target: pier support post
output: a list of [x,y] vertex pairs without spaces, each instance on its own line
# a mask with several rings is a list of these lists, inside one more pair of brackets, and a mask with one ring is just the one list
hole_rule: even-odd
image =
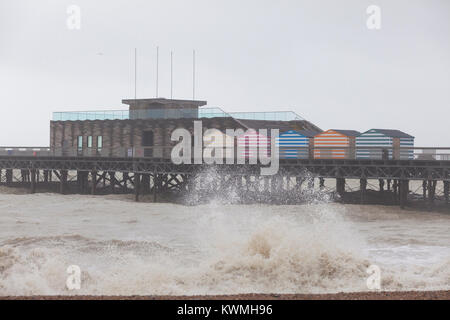
[[404,209],[407,204],[407,199],[409,191],[409,181],[407,180],[400,180],[399,183],[399,197],[400,205],[401,209]]
[[310,192],[314,192],[315,184],[315,180],[314,182],[315,178],[313,176],[310,180],[309,178],[307,185],[308,183],[308,189]]
[[29,170],[26,170],[22,169],[21,172],[21,179],[23,183],[25,183],[29,181]]
[[398,201],[398,184],[397,180],[394,180],[393,185],[393,190],[394,202],[397,203]]
[[422,184],[423,194],[423,200],[426,201],[427,197],[427,182],[425,179]]
[[429,182],[428,180],[428,198],[430,207],[432,207],[434,205],[435,197],[435,193],[436,189],[437,181],[433,180],[434,181],[430,180]]
[[88,186],[89,172],[87,171],[83,171],[82,174],[82,193],[85,194],[89,192],[88,190]]
[[320,190],[323,190],[325,187],[325,179],[322,177],[320,177],[319,180],[319,184]]
[[403,197],[404,191],[404,185],[403,180],[400,180],[399,183],[399,203],[402,210],[404,207],[404,201],[403,203],[404,195]]
[[367,179],[363,178],[361,179],[360,180],[360,190],[361,200],[361,204],[364,204],[366,200],[367,183]]
[[134,176],[134,185],[135,201],[138,202],[139,200],[140,187],[141,179],[141,175],[139,173],[135,173]]
[[342,199],[345,193],[345,180],[346,182],[345,178],[337,178],[336,181],[336,190],[339,195],[341,198]]
[[385,182],[384,179],[379,179],[379,189],[380,193],[383,193],[384,191]]
[[123,183],[122,190],[123,188],[124,192],[127,192],[128,190],[128,182],[132,180],[129,177],[129,173],[127,172],[122,172],[122,176]]
[[271,176],[270,181],[271,188],[271,192],[272,194],[276,193],[276,180],[275,176]]
[[84,194],[86,191],[88,175],[88,172],[82,171],[77,171],[77,183],[78,191],[80,194]]
[[116,181],[115,172],[109,172],[110,182],[110,187],[111,193],[115,194],[115,189]]
[[96,194],[97,182],[98,182],[97,177],[97,171],[93,170],[92,172],[91,170],[91,178],[92,182],[91,189],[91,194],[94,195]]
[[297,177],[295,178],[296,182],[296,187],[295,187],[297,192],[300,192],[302,188],[302,185],[304,181],[304,178],[302,177]]
[[[156,203],[157,199],[157,194],[159,183],[158,179],[159,181],[158,175],[155,170],[153,177],[153,202]],[[195,180],[193,176],[191,176],[192,181],[191,185],[193,186],[192,191],[190,191],[190,192],[194,191],[195,187]]]
[[7,169],[5,175],[6,173],[6,185],[9,186],[12,184],[13,180],[13,173],[12,169]]
[[[194,175],[188,175],[187,178],[187,184],[188,192],[191,194],[193,194],[193,192],[195,189],[195,180]],[[153,184],[155,187],[155,175],[154,173],[153,180]],[[153,189],[155,189],[154,187]],[[231,178],[230,179],[231,181]]]
[[30,190],[31,193],[34,194],[36,190],[36,171],[35,169],[31,169],[30,171],[31,173]]
[[143,174],[141,180],[141,190],[142,194],[148,194],[150,190],[150,178],[149,174]]
[[442,182],[444,183],[444,196],[445,202],[448,206],[449,202],[450,185],[450,181],[446,181]]
[[68,174],[67,170],[61,170],[60,173],[60,193],[63,194],[66,192],[66,187]]
[[269,183],[270,181],[268,177],[263,177],[263,189],[265,194],[266,192],[266,194],[270,192],[270,188]]

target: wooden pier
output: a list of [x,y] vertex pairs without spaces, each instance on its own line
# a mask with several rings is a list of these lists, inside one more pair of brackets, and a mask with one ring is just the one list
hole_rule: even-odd
[[[432,207],[436,199],[436,187],[438,183],[443,184],[442,199],[449,205],[450,179],[450,161],[428,160],[378,160],[298,159],[280,160],[280,170],[275,176],[260,176],[261,165],[218,165],[194,164],[175,165],[169,159],[149,158],[68,157],[36,156],[0,156],[0,184],[7,186],[18,186],[27,187],[32,194],[41,189],[49,189],[62,194],[72,192],[84,194],[133,193],[137,202],[141,195],[152,195],[154,201],[158,201],[159,196],[167,192],[178,193],[200,189],[217,192],[226,191],[230,184],[246,192],[260,193],[261,202],[269,199],[276,204],[278,198],[288,195],[293,198],[300,197],[300,189],[304,190],[312,187],[317,178],[319,182],[319,190],[324,189],[324,179],[336,179],[335,191],[337,195],[344,197],[347,179],[358,179],[360,187],[359,193],[360,203],[367,203],[368,191],[368,180],[379,180],[379,193],[389,193],[395,198],[394,202],[402,207],[408,206],[411,180],[422,182],[424,200]],[[214,170],[213,179],[202,179],[202,174]]]

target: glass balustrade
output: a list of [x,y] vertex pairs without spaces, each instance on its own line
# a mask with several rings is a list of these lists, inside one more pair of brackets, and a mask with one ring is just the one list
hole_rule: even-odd
[[295,113],[290,111],[272,112],[226,112],[219,108],[200,108],[198,109],[158,109],[136,110],[88,111],[60,112],[54,112],[52,117],[53,121],[74,121],[97,120],[117,120],[140,119],[179,119],[222,118],[231,117],[243,120],[259,120],[284,121],[305,120]]

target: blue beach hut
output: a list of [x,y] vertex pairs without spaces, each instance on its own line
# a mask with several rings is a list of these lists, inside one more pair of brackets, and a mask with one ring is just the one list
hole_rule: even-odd
[[[363,133],[356,138],[357,159],[385,159],[406,160],[410,160],[414,159],[414,137],[399,130],[387,129],[372,129]],[[411,146],[411,150],[407,148]]]
[[309,146],[313,146],[313,142],[314,136],[318,133],[313,131],[307,130],[289,130],[280,134],[277,140],[277,145],[279,148],[279,155],[280,159],[308,159],[312,153]]

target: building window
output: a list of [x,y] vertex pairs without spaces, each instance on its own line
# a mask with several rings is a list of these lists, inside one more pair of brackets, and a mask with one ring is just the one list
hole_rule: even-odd
[[83,148],[83,136],[78,136],[77,143],[78,148],[81,149]]
[[153,153],[154,137],[153,131],[145,131],[143,132],[142,141],[142,145],[144,148],[144,157],[153,157]]
[[102,149],[103,145],[102,136],[98,136],[97,139],[97,149]]
[[87,146],[88,148],[92,148],[93,138],[92,136],[88,136],[87,141]]

